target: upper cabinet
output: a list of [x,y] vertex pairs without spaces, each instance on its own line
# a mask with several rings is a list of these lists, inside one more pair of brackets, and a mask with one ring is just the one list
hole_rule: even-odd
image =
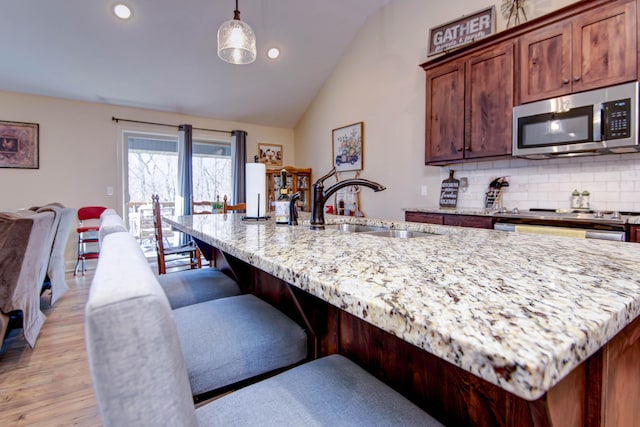
[[422,64],[426,74],[425,164],[441,165],[471,160],[497,158],[511,155],[512,133],[512,110],[515,105],[637,80],[638,74],[637,0],[592,0],[576,2],[552,13],[502,32]]
[[464,130],[464,110],[465,88],[464,61],[455,61],[432,69],[427,70],[426,107],[426,140],[425,163],[452,160],[458,160],[463,158]]
[[636,0],[629,0],[610,4],[578,14],[571,18],[554,23],[524,34],[520,38],[519,102],[524,103],[626,82],[637,79]]
[[443,164],[456,161],[486,157],[492,157],[511,154],[511,122],[514,90],[513,85],[514,75],[513,42],[506,42],[444,64],[431,68],[426,68],[426,139],[425,164]]

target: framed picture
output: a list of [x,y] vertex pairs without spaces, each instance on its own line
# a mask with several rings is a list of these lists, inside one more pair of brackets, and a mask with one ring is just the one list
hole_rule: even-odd
[[34,123],[11,122],[7,121],[0,121],[0,167],[5,168],[14,168],[35,169],[39,169],[39,160],[38,156],[39,144],[39,125]]
[[333,138],[333,149],[332,151],[333,163],[337,171],[353,171],[362,170],[363,166],[363,121],[332,130]]
[[259,163],[264,163],[268,166],[283,166],[283,149],[282,145],[270,144],[262,143],[258,143],[259,159]]

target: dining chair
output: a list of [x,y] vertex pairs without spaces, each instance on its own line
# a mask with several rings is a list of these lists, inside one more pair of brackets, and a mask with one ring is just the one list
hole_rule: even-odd
[[175,246],[165,246],[165,242],[163,236],[163,231],[161,215],[161,208],[159,200],[159,195],[152,195],[152,201],[154,232],[156,245],[158,268],[158,273],[161,275],[167,273],[167,263],[171,260],[171,267],[181,267],[188,266],[192,269],[201,268],[201,255],[200,251],[195,244],[191,240],[189,243]]
[[226,213],[225,214],[229,211],[246,211],[246,203],[240,203],[233,205],[229,205],[227,201],[228,200],[226,194],[223,198],[223,213]]
[[52,203],[39,207],[33,207],[29,209],[36,213],[50,211],[54,212],[55,217],[53,226],[51,231],[52,235],[51,241],[52,245],[48,260],[43,261],[47,263],[46,270],[46,277],[42,288],[41,293],[48,289],[52,292],[50,302],[52,306],[68,289],[65,278],[65,250],[69,236],[74,224],[77,213],[76,208],[67,208],[58,203]]
[[[74,276],[76,275],[80,266],[82,270],[82,275],[84,275],[86,268],[86,260],[91,259],[97,259],[99,256],[98,240],[99,220],[100,216],[106,209],[106,207],[100,206],[86,206],[78,209],[77,213],[79,222],[78,226],[76,230],[78,234],[77,253],[77,261],[74,270]],[[93,249],[88,249],[89,246]]]
[[55,216],[52,211],[36,212],[26,210],[18,212],[0,212],[0,313],[0,327],[2,334],[0,338],[0,345],[7,329],[11,327],[10,322],[11,318],[21,320],[24,337],[30,347],[34,347],[41,328],[45,320],[45,316],[41,309],[40,293],[46,274],[46,269],[50,255],[53,237],[51,231]]
[[193,201],[192,204],[192,214],[196,215],[201,214],[211,214],[212,212],[212,207],[211,202],[207,201]]

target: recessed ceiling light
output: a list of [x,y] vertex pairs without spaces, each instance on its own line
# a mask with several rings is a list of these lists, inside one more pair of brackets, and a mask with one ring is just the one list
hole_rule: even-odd
[[274,47],[275,48],[270,48],[267,53],[268,58],[273,59],[275,59],[279,57],[280,53],[279,49]]
[[114,12],[117,17],[121,19],[125,20],[130,18],[132,13],[129,7],[123,4],[116,4],[113,9]]

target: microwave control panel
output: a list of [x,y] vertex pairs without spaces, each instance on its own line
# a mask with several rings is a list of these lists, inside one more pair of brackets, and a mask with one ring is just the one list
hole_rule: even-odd
[[631,99],[622,99],[603,103],[603,131],[602,136],[604,140],[611,140],[616,139],[629,138],[631,133],[631,125],[630,121],[631,117]]

